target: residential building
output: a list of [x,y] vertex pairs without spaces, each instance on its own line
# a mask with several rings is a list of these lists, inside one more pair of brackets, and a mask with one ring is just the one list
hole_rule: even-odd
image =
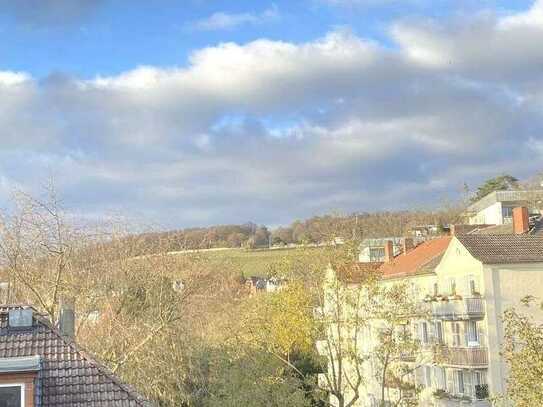
[[[543,291],[543,236],[531,229],[527,208],[516,208],[513,212],[513,233],[505,234],[457,234],[428,241],[398,255],[392,256],[392,242],[387,244],[383,263],[372,263],[373,269],[381,273],[380,284],[391,285],[399,282],[407,284],[411,294],[428,312],[423,319],[413,315],[408,324],[415,338],[419,340],[423,349],[416,358],[416,367],[413,383],[424,388],[420,395],[420,406],[490,406],[489,397],[503,393],[506,389],[507,367],[500,355],[504,333],[502,315],[508,307],[521,305],[521,299],[528,295],[540,295]],[[372,379],[371,356],[363,368],[369,373],[356,406],[378,406],[381,385]],[[368,270],[354,267],[352,273],[336,272],[334,277],[347,286],[357,284],[362,278],[357,274]],[[367,355],[372,355],[372,347],[375,342],[374,329],[368,329],[368,334],[358,339],[364,343],[359,347]],[[543,322],[543,311],[531,310],[531,316]],[[380,321],[374,321],[377,328]]]
[[153,405],[124,383],[87,353],[77,346],[73,339],[73,330],[74,316],[69,308],[63,308],[60,329],[54,328],[47,319],[31,307],[16,305],[2,305],[0,309],[0,407],[95,407],[100,406],[123,407],[140,407]]
[[369,238],[363,239],[360,245],[359,261],[364,263],[369,262],[381,262],[384,260],[385,252],[385,246],[387,242],[392,242],[393,251],[394,255],[400,254],[402,250],[402,245],[403,237],[385,237],[383,238]]
[[275,277],[268,278],[257,276],[251,276],[245,280],[245,285],[249,290],[250,294],[254,294],[258,292],[273,292],[281,290],[286,284],[285,280]]
[[523,206],[528,208],[530,214],[541,214],[543,198],[543,190],[531,191],[526,191],[514,190],[512,191],[495,191],[487,195],[469,206],[465,214],[469,224],[492,225],[499,225],[512,223],[512,216],[513,208]]
[[368,262],[383,262],[385,257],[385,246],[390,242],[392,243],[393,255],[396,256],[403,252],[406,249],[403,243],[407,243],[407,250],[409,250],[415,245],[424,242],[428,237],[421,235],[413,238],[397,237],[369,238],[363,239],[360,245],[359,262],[367,263]]

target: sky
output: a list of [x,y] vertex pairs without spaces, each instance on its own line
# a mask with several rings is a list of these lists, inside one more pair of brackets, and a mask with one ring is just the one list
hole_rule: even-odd
[[543,169],[543,1],[439,0],[324,0],[270,1],[156,0],[0,0],[0,207],[5,207],[13,190],[21,189],[37,195],[49,178],[53,178],[67,208],[97,220],[115,213],[130,219],[172,228],[248,222],[277,225],[324,213],[437,207],[458,198],[465,184],[473,189],[487,178],[507,172],[523,179]]

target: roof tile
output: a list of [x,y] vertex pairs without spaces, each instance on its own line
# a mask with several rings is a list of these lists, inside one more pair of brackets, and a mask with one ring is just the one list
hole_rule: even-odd
[[135,407],[150,406],[151,404],[134,391],[130,386],[124,384],[114,375],[90,357],[73,342],[65,338],[45,320],[35,315],[32,328],[14,331],[8,327],[8,313],[10,309],[21,307],[0,305],[0,358],[41,355],[42,359],[42,369],[40,373],[41,387],[41,407],[94,407],[101,406],[124,407]]
[[533,235],[527,234],[487,235],[472,234],[468,235],[460,235],[456,236],[460,242],[470,253],[474,257],[480,261],[487,264],[508,264],[538,262],[543,262],[543,236],[540,234]]

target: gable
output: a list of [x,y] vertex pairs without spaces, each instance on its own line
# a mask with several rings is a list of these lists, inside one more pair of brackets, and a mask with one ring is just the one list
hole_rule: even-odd
[[76,406],[83,407],[98,406],[141,407],[151,405],[127,385],[123,384],[120,380],[78,347],[71,341],[63,337],[45,321],[38,317],[34,318],[33,325],[26,329],[15,330],[8,327],[8,313],[3,311],[0,315],[0,359],[40,355],[42,364],[38,375],[39,397],[39,406],[46,407],[61,407]]

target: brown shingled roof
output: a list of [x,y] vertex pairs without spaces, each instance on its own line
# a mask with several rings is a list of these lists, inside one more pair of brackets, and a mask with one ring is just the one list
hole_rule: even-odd
[[431,272],[436,267],[448,246],[451,240],[451,236],[446,236],[426,241],[420,244],[406,254],[401,254],[397,256],[389,263],[384,263],[379,270],[383,275],[384,278],[391,278],[427,272]]
[[119,379],[82,350],[72,341],[65,338],[45,320],[35,314],[32,326],[24,329],[19,328],[16,330],[8,326],[8,310],[22,306],[0,305],[0,358],[7,358],[39,355],[42,359],[42,367],[40,372],[38,385],[41,390],[40,402],[39,407],[96,407],[100,406],[125,407],[140,407],[153,405],[138,394],[129,386],[122,383]]
[[470,253],[474,257],[483,263],[492,264],[507,264],[537,262],[543,262],[543,235],[517,235],[513,234],[505,235],[473,235],[460,235],[456,236],[460,242]]

